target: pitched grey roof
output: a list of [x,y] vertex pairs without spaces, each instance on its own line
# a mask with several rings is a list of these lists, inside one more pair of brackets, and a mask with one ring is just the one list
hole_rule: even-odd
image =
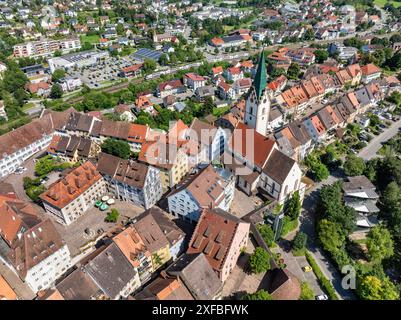
[[284,182],[293,166],[294,166],[295,161],[283,153],[277,150],[274,150],[263,169],[264,172],[271,178],[278,183],[282,184]]
[[222,283],[208,262],[204,254],[202,253],[198,253],[196,254],[183,254],[171,265],[166,270],[166,272],[171,275],[179,276],[196,300],[209,300],[214,298],[220,291],[222,287]]
[[66,300],[89,300],[94,297],[98,294],[100,290],[98,286],[93,282],[93,280],[80,269],[76,269],[56,285],[57,289],[64,298]]
[[84,270],[95,282],[107,296],[113,299],[117,298],[122,289],[136,276],[136,271],[119,249],[115,243],[111,243],[102,251],[85,265]]

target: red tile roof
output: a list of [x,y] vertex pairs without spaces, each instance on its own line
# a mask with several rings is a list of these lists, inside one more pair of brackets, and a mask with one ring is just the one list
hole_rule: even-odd
[[[228,145],[233,151],[242,155],[242,157],[251,161],[252,159],[255,164],[261,168],[262,168],[273,150],[276,142],[275,141],[260,134],[255,130],[247,126],[241,122],[239,122],[232,135],[229,140]],[[249,144],[253,142],[253,145],[249,145]]]
[[370,75],[381,72],[381,69],[376,66],[373,64],[368,64],[366,65],[361,67],[362,73],[364,75]]
[[63,178],[51,185],[47,191],[40,195],[41,199],[58,208],[63,208],[77,198],[95,183],[102,178],[102,177],[92,162],[88,161],[76,168],[69,173]]

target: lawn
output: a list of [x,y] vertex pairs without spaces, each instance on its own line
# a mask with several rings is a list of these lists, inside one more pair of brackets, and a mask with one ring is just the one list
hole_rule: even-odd
[[217,108],[213,108],[213,115],[217,117],[219,117],[226,113],[230,110],[230,106],[226,106],[226,107]]
[[99,42],[100,37],[97,35],[85,35],[80,37],[81,43],[89,42],[90,44],[94,44]]
[[396,8],[401,6],[401,2],[392,1],[382,0],[374,0],[374,3],[380,7],[384,7],[384,5],[388,3],[388,2],[394,6],[395,8],[396,6]]

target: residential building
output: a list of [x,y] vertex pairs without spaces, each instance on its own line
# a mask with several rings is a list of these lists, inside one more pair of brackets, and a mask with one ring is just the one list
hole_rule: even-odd
[[5,109],[4,102],[3,100],[0,100],[0,118],[2,118],[6,121],[8,121],[8,117]]
[[184,85],[188,87],[194,91],[201,87],[204,87],[206,84],[206,78],[204,78],[204,77],[194,73],[188,73],[184,75],[183,81]]
[[104,195],[107,191],[106,182],[96,168],[92,162],[88,161],[80,166],[72,170],[63,177],[49,187],[49,189],[39,196],[47,213],[53,215],[58,222],[62,224],[68,225],[75,221],[94,205],[95,201]]
[[164,211],[155,206],[149,210],[154,219],[161,229],[166,237],[169,243],[169,249],[171,258],[174,262],[183,252],[185,245],[185,237],[186,235],[184,231],[182,230],[172,221],[170,216]]
[[188,247],[187,254],[204,253],[209,263],[217,274],[220,280],[224,283],[236,265],[242,249],[247,247],[249,234],[250,224],[245,222],[225,211],[218,209],[204,209],[200,217]]
[[46,149],[52,140],[52,137],[56,130],[61,128],[69,116],[75,109],[69,109],[61,113],[55,112],[51,112],[47,113],[40,118],[36,119],[31,122],[12,131],[0,136],[0,178],[4,177],[13,172],[25,161],[37,153]]
[[355,176],[353,177],[347,177],[342,185],[342,189],[344,193],[344,201],[346,205],[354,209],[357,213],[356,223],[360,230],[367,231],[378,223],[378,218],[377,216],[380,211],[376,204],[379,198],[375,187],[366,176]]
[[219,127],[217,128],[207,123],[195,118],[192,122],[185,134],[185,138],[188,140],[192,140],[198,142],[200,145],[200,149],[205,151],[207,158],[210,162],[216,160],[218,160],[223,153],[225,149],[227,143],[228,137],[228,133],[223,129]]
[[15,45],[13,50],[14,57],[19,58],[25,57],[48,56],[53,54],[54,52],[59,51],[66,53],[70,51],[76,50],[81,48],[81,44],[79,38],[72,38],[70,39],[55,40],[47,39],[43,40],[34,42],[29,42]]
[[47,153],[51,155],[59,158],[64,161],[68,162],[75,163],[82,160],[93,159],[97,157],[101,150],[100,146],[95,142],[88,138],[84,137],[80,137],[73,135],[71,136],[53,136],[51,143],[47,149]]
[[210,164],[195,174],[190,175],[167,196],[169,211],[174,217],[178,217],[190,222],[197,222],[203,208],[219,208],[228,211],[234,198],[235,182],[234,176],[226,170],[219,168],[215,168]]
[[190,292],[183,283],[178,277],[169,277],[163,273],[159,277],[154,280],[142,290],[134,296],[134,300],[175,300],[179,301],[186,300],[194,300],[194,299]]
[[62,239],[60,235],[51,221],[48,219],[37,224],[33,227],[23,232],[21,236],[13,243],[10,249],[8,258],[17,274],[24,280],[35,293],[48,288],[71,266],[71,259],[69,249]]
[[186,89],[181,80],[177,79],[176,80],[172,80],[166,81],[158,85],[157,92],[158,97],[163,98],[170,95],[174,95],[185,92]]
[[136,270],[138,272],[141,284],[147,283],[145,282],[150,279],[153,271],[152,262],[151,252],[147,249],[144,243],[136,230],[131,225],[113,237],[113,241],[118,247],[127,259]]
[[180,256],[174,263],[167,267],[166,271],[167,275],[178,277],[184,284],[195,300],[215,300],[221,298],[222,282],[214,271],[203,253],[189,254],[187,253]]
[[[96,283],[92,279],[87,273],[85,273],[83,268],[79,267],[69,274],[63,279],[57,283],[55,289],[59,294],[62,300],[94,300],[101,299],[105,297],[103,293]],[[60,298],[55,300],[61,300]]]
[[381,69],[376,66],[375,65],[371,63],[361,67],[362,75],[362,77],[361,81],[366,84],[369,83],[374,80],[380,78],[381,74]]
[[131,202],[146,209],[151,207],[161,198],[163,193],[160,173],[159,170],[149,165],[131,160],[125,160],[115,156],[104,153],[100,153],[97,168],[97,169],[103,176],[105,181],[107,182],[107,189],[118,199]]
[[111,300],[118,300],[122,298],[126,298],[141,286],[139,274],[126,257],[114,242],[109,243],[111,244],[105,244],[89,256],[89,261],[83,266],[83,270],[102,291],[107,298]]
[[303,123],[308,131],[308,132],[312,138],[315,142],[323,142],[327,135],[326,134],[326,129],[320,119],[317,115],[315,115],[311,117],[306,119]]
[[154,216],[156,214],[158,214],[156,209],[151,208],[138,217],[132,226],[136,231],[147,249],[151,253],[152,271],[156,271],[172,258],[170,252],[170,243],[168,240],[166,235],[157,222]]
[[143,144],[139,154],[138,159],[141,162],[146,163],[160,170],[163,190],[165,191],[169,188],[173,188],[189,171],[189,160],[186,148],[181,148],[181,147],[171,143],[167,143],[160,141],[152,142],[154,141],[148,141]]

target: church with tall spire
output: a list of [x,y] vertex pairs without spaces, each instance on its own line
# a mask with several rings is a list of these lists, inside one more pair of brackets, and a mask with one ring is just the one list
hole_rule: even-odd
[[254,79],[253,84],[248,93],[246,104],[244,121],[246,125],[255,129],[259,133],[265,136],[267,135],[267,130],[269,122],[269,115],[270,111],[271,103],[268,93],[267,86],[267,74],[265,60],[265,55],[263,50],[262,50]]

